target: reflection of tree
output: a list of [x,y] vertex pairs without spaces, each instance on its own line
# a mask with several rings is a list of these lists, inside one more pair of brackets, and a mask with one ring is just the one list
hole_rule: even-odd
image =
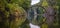
[[19,27],[24,28],[30,28],[29,22],[27,18],[26,21],[22,23],[23,24]]
[[[37,18],[35,17],[37,20],[35,20],[33,19],[33,21],[32,20],[33,24],[37,23],[36,24],[39,24],[38,22],[40,22],[42,18],[42,22],[45,22],[41,25],[42,28],[57,28],[59,23],[58,22],[59,20],[58,20],[58,9],[59,9],[59,5],[60,5],[60,3],[56,1],[59,1],[59,0],[41,0],[42,2],[41,3],[37,3],[38,4],[32,5],[32,9],[38,10],[34,12],[37,12],[36,16],[37,15]],[[42,7],[40,8],[40,12],[39,9],[37,8]],[[41,18],[41,14],[43,17]],[[41,11],[41,8],[43,8]],[[59,5],[57,5],[59,3]],[[43,12],[42,14],[41,12]],[[39,12],[40,14],[38,14]],[[36,8],[36,7],[38,7]],[[44,10],[42,11],[42,10]],[[40,21],[39,20],[40,19]],[[43,11],[44,11],[44,12]],[[40,16],[39,16],[40,15]],[[40,17],[40,18],[39,17]],[[45,27],[46,26],[46,27]]]
[[[38,6],[32,5],[29,11],[27,12],[30,12],[31,16],[30,14],[31,18],[31,22],[34,24],[38,24],[42,22],[42,17],[43,19],[42,15],[44,12],[43,13],[43,8],[42,8]],[[32,14],[31,15],[31,13],[32,13]],[[34,14],[33,15],[33,13],[34,13]]]

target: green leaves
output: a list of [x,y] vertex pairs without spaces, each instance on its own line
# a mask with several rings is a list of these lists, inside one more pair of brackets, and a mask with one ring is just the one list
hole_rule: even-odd
[[[9,5],[10,13],[13,17],[10,16],[11,19],[12,17],[13,21],[11,21],[10,26],[10,28],[15,28],[16,26],[16,28],[23,23],[26,19],[26,14],[25,10],[21,7],[20,7],[17,5],[13,4],[9,4],[8,7]],[[23,15],[25,16],[22,16]],[[15,16],[16,16],[16,17],[15,18]]]
[[[28,8],[30,5],[30,0],[0,0],[0,15],[1,21],[0,22],[1,24],[0,23],[0,28],[4,28],[3,27],[5,28],[9,27],[10,28],[18,28],[21,24],[22,26],[23,21],[24,23],[26,19],[26,13],[25,8]],[[2,24],[2,26],[1,25]]]
[[10,0],[10,4],[11,3],[17,4],[25,9],[29,7],[30,7],[30,2],[32,1],[28,0]]

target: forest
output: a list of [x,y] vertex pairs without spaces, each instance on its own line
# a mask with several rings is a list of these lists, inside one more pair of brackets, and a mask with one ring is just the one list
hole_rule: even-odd
[[29,24],[31,23],[31,24],[39,26],[41,28],[60,28],[60,9],[59,11],[60,7],[60,0],[40,0],[40,2],[36,4],[32,5],[31,4],[31,0],[0,0],[0,28],[31,28]]

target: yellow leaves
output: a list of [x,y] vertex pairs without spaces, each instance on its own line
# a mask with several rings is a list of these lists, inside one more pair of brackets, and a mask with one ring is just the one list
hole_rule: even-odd
[[48,25],[44,23],[43,25],[42,23],[42,28],[48,28]]
[[48,6],[48,2],[45,0],[42,2],[42,6]]

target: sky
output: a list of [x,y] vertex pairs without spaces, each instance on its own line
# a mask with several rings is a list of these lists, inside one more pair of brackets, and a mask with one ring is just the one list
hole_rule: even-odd
[[[31,0],[31,5],[33,5],[39,2],[41,0]],[[41,28],[38,26],[34,25],[30,23],[31,24],[29,24],[31,28]]]
[[31,23],[29,24],[31,28],[41,28],[39,26],[35,25],[34,25]]
[[31,0],[31,5],[33,5],[39,2],[41,0]]

